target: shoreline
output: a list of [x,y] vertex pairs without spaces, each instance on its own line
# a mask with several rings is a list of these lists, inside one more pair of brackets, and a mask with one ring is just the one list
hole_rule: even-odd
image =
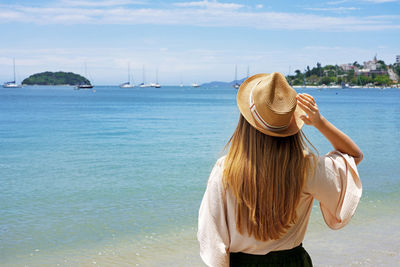
[[[340,230],[331,230],[325,225],[317,203],[315,201],[303,245],[309,253],[315,266],[353,266],[357,265],[368,266],[392,266],[400,261],[400,231],[397,230],[400,223],[400,214],[393,215],[387,211],[392,211],[392,206],[387,205],[390,200],[371,200],[367,197],[362,202],[354,217],[347,226]],[[15,257],[13,261],[3,262],[0,266],[19,266],[28,264],[28,266],[63,266],[67,265],[100,266],[200,266],[205,266],[201,260],[196,235],[196,225],[183,226],[180,231],[171,229],[164,233],[160,234],[153,233],[139,237],[127,237],[122,240],[97,244],[91,247],[68,249],[53,251],[34,251],[29,255]]]
[[[335,85],[331,86],[313,85],[309,85],[305,86],[301,85],[293,85],[295,86],[291,86],[295,89],[399,89],[400,85],[386,86],[361,86],[357,85],[351,86],[347,86],[343,88],[341,86]],[[74,87],[78,85],[61,84],[53,85],[47,85],[31,84],[33,85],[22,84],[21,87]],[[211,87],[206,85],[202,85],[197,89],[212,88],[231,88],[231,86],[230,85],[222,86],[213,86]],[[188,88],[192,88],[192,86],[190,85],[181,86],[179,85],[164,85],[164,87],[172,87],[183,88],[187,89]],[[119,85],[106,85],[102,84],[100,85],[94,85],[92,86],[101,87],[119,87]],[[135,87],[140,88],[136,84]]]
[[298,89],[396,89],[400,88],[400,86],[389,86],[391,87],[383,86],[350,86],[342,88],[341,86],[320,86],[314,85],[300,86],[296,85],[291,87]]

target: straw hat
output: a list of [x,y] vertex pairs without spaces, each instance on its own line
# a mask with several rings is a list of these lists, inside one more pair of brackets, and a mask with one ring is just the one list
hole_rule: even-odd
[[306,113],[301,108],[297,106],[296,92],[287,82],[285,76],[280,73],[275,72],[271,74],[257,74],[248,78],[243,82],[238,90],[237,97],[237,102],[240,112],[251,125],[262,133],[273,136],[282,137],[293,135],[297,133],[302,127],[304,123],[300,116]]

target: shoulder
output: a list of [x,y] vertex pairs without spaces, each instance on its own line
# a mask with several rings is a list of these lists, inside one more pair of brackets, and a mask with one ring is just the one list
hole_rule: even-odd
[[223,168],[226,156],[225,154],[224,156],[220,157],[216,162],[215,166],[218,166],[219,168]]
[[208,184],[213,183],[221,183],[223,174],[224,164],[226,156],[221,156],[216,162],[211,172],[208,182]]
[[353,169],[357,172],[357,168],[353,157],[347,154],[335,150],[323,156],[318,158],[318,161],[317,168],[321,171],[333,172],[334,173],[349,169]]
[[354,172],[357,177],[358,175],[357,168],[355,164],[354,159],[350,156],[341,152],[334,150],[325,155],[316,157],[313,166],[313,172],[308,176],[307,182],[306,191],[315,191],[324,184],[332,184],[330,185],[341,183],[339,177],[351,176]]

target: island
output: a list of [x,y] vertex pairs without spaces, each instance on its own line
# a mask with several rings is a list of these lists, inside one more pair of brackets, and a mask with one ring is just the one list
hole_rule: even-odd
[[86,85],[91,85],[90,81],[81,75],[70,72],[64,72],[60,71],[56,72],[50,72],[45,72],[34,74],[23,80],[22,83],[24,85],[71,85],[73,86],[85,84]]

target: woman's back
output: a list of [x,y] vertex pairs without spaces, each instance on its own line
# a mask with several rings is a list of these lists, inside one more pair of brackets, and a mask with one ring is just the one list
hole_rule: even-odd
[[235,209],[237,230],[241,233],[246,229],[249,234],[254,236],[257,240],[266,241],[270,239],[279,239],[296,220],[296,208],[300,199],[301,192],[307,175],[312,172],[313,155],[306,152],[307,147],[301,131],[293,135],[280,138],[263,134],[250,125],[241,115],[238,125],[230,141],[229,151],[226,157],[223,172],[223,180],[225,187],[232,193],[236,200]]
[[338,229],[346,225],[354,213],[362,192],[361,184],[354,160],[347,155],[335,151],[327,155],[322,156],[317,159],[314,173],[307,177],[296,209],[297,219],[279,239],[258,240],[245,229],[240,234],[236,228],[236,214],[235,210],[236,200],[230,189],[225,190],[223,182],[223,173],[226,157],[219,158],[210,175],[206,191],[199,212],[199,220],[198,239],[200,243],[200,249],[203,260],[211,266],[225,266],[229,260],[229,252],[241,252],[258,255],[263,255],[273,251],[288,250],[301,244],[304,239],[314,199],[319,200],[322,213],[328,226],[334,229]]

